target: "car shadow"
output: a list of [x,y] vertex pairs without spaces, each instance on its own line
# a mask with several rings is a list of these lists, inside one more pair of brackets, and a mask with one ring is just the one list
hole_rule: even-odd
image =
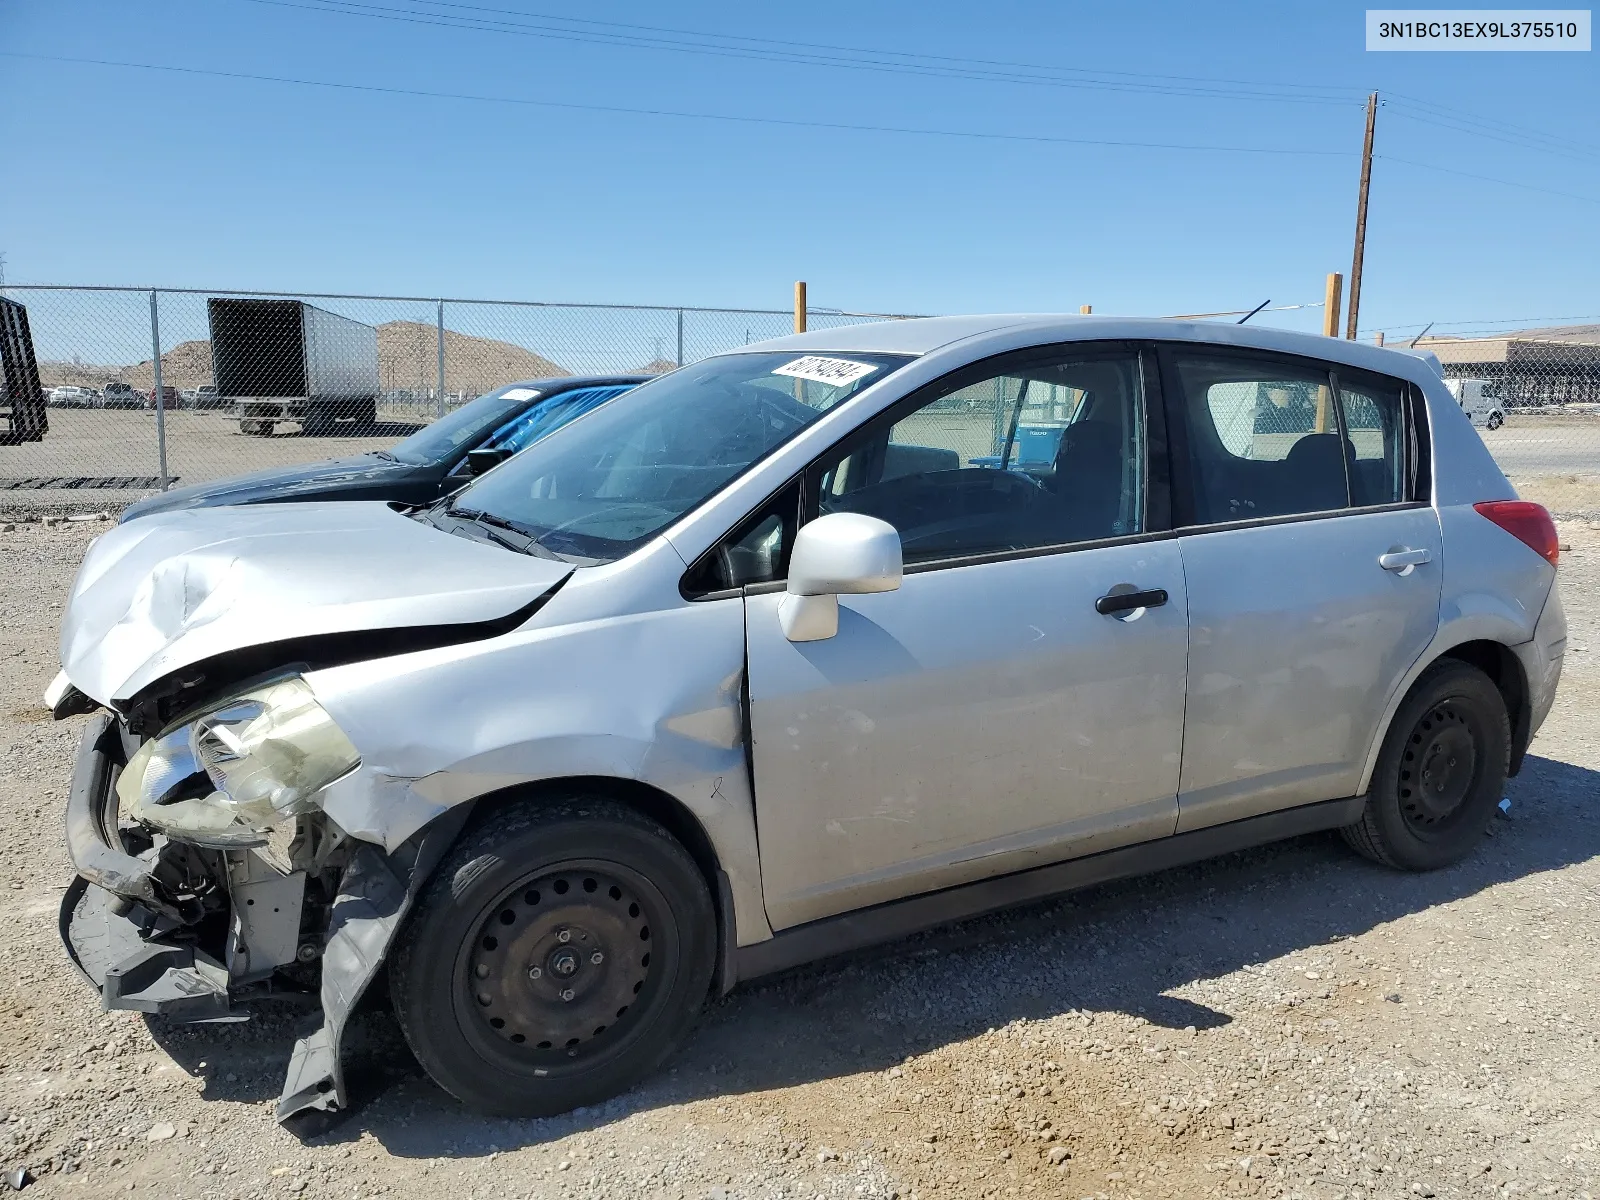
[[[1530,755],[1520,776],[1508,784],[1512,819],[1494,821],[1482,849],[1452,868],[1426,874],[1395,872],[1357,858],[1334,833],[1308,836],[980,918],[743,987],[710,1008],[691,1042],[657,1075],[608,1103],[549,1119],[507,1120],[472,1114],[430,1082],[412,1059],[380,996],[353,1024],[345,1062],[353,1105],[342,1122],[314,1137],[317,1144],[352,1142],[368,1131],[401,1157],[471,1157],[544,1142],[608,1124],[634,1112],[886,1069],[914,1054],[966,1040],[1019,1019],[1040,1019],[1073,1011],[1131,1013],[1168,1029],[1217,1027],[1232,1020],[1227,1012],[1169,994],[1187,985],[1355,935],[1515,879],[1566,867],[1600,855],[1600,825],[1591,818],[1600,772]],[[206,1077],[205,1096],[260,1103],[277,1095],[294,1030],[285,1016],[242,1025],[188,1028],[151,1023],[159,1042],[181,1065]]]

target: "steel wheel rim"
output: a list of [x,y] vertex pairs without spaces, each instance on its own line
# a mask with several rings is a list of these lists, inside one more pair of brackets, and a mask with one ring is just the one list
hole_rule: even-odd
[[1398,789],[1401,812],[1410,830],[1424,837],[1440,836],[1454,829],[1467,812],[1467,802],[1479,778],[1484,753],[1473,727],[1454,701],[1446,700],[1432,707],[1415,723],[1401,756]]
[[556,864],[530,873],[483,908],[455,960],[454,1006],[459,1029],[483,1056],[496,1064],[542,1077],[586,1070],[621,1053],[640,1029],[640,1018],[659,991],[668,972],[659,943],[666,904],[649,880],[620,864],[588,860]]

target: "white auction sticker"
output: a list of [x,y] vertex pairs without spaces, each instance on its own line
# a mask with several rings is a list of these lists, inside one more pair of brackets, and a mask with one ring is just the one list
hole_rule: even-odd
[[853,383],[877,370],[877,365],[842,359],[818,356],[806,356],[791,361],[773,370],[773,374],[842,387]]
[[1366,47],[1368,51],[1571,51],[1586,52],[1591,50],[1591,11],[1586,10],[1366,10]]
[[501,399],[516,400],[525,400],[535,398],[540,394],[538,389],[522,387],[509,389],[501,394]]

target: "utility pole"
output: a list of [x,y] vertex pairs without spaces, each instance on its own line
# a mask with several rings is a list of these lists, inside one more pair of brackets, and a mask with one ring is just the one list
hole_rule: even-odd
[[1356,336],[1361,287],[1373,147],[1378,93],[1374,92],[1368,96],[1353,260],[1351,272],[1346,333],[1346,340],[1354,340]]
[[794,286],[794,333],[803,333],[807,331],[808,321],[807,283],[803,281],[797,281]]

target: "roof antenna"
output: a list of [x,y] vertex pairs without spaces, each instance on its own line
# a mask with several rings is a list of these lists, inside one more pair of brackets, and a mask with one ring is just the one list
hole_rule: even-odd
[[1424,328],[1409,344],[1408,348],[1415,348],[1422,338],[1432,327],[1435,322],[1430,322]]
[[1270,302],[1270,298],[1256,307],[1239,319],[1236,323],[1241,325],[1245,323],[1252,317],[1264,309]]

